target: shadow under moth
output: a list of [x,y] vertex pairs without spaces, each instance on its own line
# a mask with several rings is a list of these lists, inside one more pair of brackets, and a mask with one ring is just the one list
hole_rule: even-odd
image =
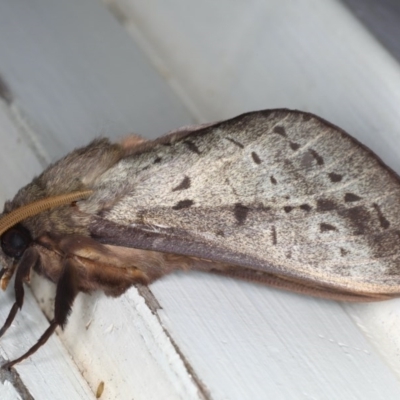
[[38,342],[21,357],[4,365],[7,369],[31,355],[45,343],[58,326],[64,327],[78,292],[104,291],[109,296],[119,296],[135,283],[147,284],[175,270],[200,270],[258,282],[301,293],[343,301],[370,301],[390,299],[399,295],[400,219],[400,178],[368,149],[339,128],[312,114],[282,109],[247,113],[226,121],[180,129],[151,142],[132,135],[120,143],[112,144],[106,139],[99,139],[69,154],[49,167],[6,204],[0,219],[1,251],[1,286],[4,290],[15,272],[15,302],[0,333],[4,334],[23,305],[24,292],[23,283],[28,281],[32,269],[56,284],[54,318]]

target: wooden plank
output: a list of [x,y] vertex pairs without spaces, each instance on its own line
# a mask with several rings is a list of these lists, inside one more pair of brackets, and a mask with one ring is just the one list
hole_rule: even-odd
[[51,160],[57,159],[77,146],[84,145],[92,138],[100,136],[117,137],[131,133],[133,129],[149,137],[155,137],[183,123],[187,124],[192,121],[185,109],[158,74],[149,65],[144,55],[106,10],[94,0],[75,0],[66,2],[47,0],[23,1],[16,2],[8,1],[0,3],[0,69],[3,79],[12,86],[12,92],[30,126],[34,127],[37,139]]
[[382,44],[384,46],[400,61],[400,45],[398,39],[400,32],[400,3],[396,0],[381,0],[378,2],[371,0],[342,0],[351,10],[357,16]]
[[22,400],[21,396],[18,393],[15,388],[9,381],[5,381],[4,383],[0,385],[0,395],[2,399],[6,399],[6,400],[10,399],[17,400]]

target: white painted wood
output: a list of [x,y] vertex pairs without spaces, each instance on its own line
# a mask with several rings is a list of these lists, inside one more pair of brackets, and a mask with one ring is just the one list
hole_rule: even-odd
[[[117,0],[120,19],[133,37],[132,41],[99,1],[91,0],[23,0],[0,2],[0,73],[15,97],[13,115],[23,116],[27,129],[22,137],[24,153],[30,144],[41,161],[54,158],[100,133],[115,137],[133,130],[143,134],[157,134],[193,120],[185,107],[200,121],[219,119],[252,109],[287,106],[316,112],[343,127],[369,145],[400,172],[398,120],[400,102],[398,65],[340,4],[332,0],[279,0],[238,2],[181,0],[137,2],[133,0]],[[152,285],[151,289],[163,308],[157,314],[205,389],[198,388],[158,322],[134,289],[119,299],[111,300],[100,294],[79,297],[62,340],[77,366],[63,366],[62,350],[46,347],[16,369],[22,375],[29,366],[37,369],[22,376],[24,383],[37,398],[52,398],[56,385],[49,379],[42,386],[34,383],[48,365],[73,377],[57,393],[70,398],[68,390],[79,391],[80,381],[74,378],[79,369],[94,392],[102,379],[105,383],[104,399],[197,399],[209,394],[212,399],[343,399],[398,399],[400,392],[394,334],[399,320],[395,313],[397,301],[363,306],[343,306],[337,303],[313,299],[221,277],[193,273],[173,275]],[[1,344],[10,356],[18,353],[28,331],[19,326],[24,321],[21,317],[14,326],[19,336],[8,335]],[[0,146],[1,155],[11,175],[26,157]],[[25,314],[28,322],[41,320],[29,295]],[[39,167],[26,156],[29,175]],[[6,182],[18,183],[17,179],[7,174]],[[366,339],[357,325],[362,326],[371,342]],[[381,358],[382,348],[392,361]],[[171,88],[179,95],[184,105],[173,94]],[[150,59],[160,75],[152,70]]]
[[0,395],[2,399],[7,400],[22,400],[21,395],[20,397],[18,393],[14,387],[9,381],[5,381],[4,383],[0,385]]
[[143,54],[109,13],[95,0],[73,0],[69,1],[51,0],[0,1],[0,71],[4,80],[12,85],[12,92],[19,102],[19,107],[35,131],[38,139],[53,161],[77,146],[86,144],[88,140],[101,135],[115,137],[132,133],[133,129],[149,137],[155,137],[182,123],[188,124],[191,120],[185,109],[156,72],[149,65]]

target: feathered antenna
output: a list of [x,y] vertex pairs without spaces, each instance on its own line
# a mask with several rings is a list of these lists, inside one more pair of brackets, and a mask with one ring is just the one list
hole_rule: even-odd
[[81,191],[45,198],[23,206],[8,213],[0,221],[0,236],[10,228],[27,218],[34,216],[49,209],[62,206],[78,200],[87,198],[94,192],[90,190]]

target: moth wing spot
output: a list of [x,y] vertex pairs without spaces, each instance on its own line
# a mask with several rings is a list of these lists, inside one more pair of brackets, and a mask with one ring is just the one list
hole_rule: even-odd
[[300,144],[294,142],[290,142],[289,144],[291,149],[294,151],[298,150],[300,148]]
[[322,232],[333,231],[337,231],[337,228],[334,226],[330,224],[325,223],[321,223],[320,226],[320,231]]
[[179,202],[171,208],[174,210],[179,210],[191,207],[194,203],[194,201],[189,199],[184,200],[180,201]]
[[[397,260],[398,251],[399,247],[398,236],[398,231],[384,231],[386,232],[376,235],[375,236],[373,241],[371,244],[371,249],[374,256],[378,258],[392,256],[390,255],[395,255]],[[398,276],[398,263],[396,262],[386,273],[390,275],[392,274]]]
[[229,141],[238,147],[242,149],[244,148],[244,145],[241,143],[232,138],[227,138],[225,139]]
[[282,126],[278,126],[280,125],[273,127],[273,132],[280,135],[284,137],[287,137],[287,134],[285,128]]
[[275,245],[277,244],[277,236],[276,227],[274,226],[272,226],[271,231],[272,240],[272,244]]
[[253,152],[252,151],[251,155],[254,162],[254,163],[259,165],[259,163],[260,165],[262,161],[261,160],[257,153]]
[[290,213],[293,209],[293,207],[289,206],[284,206],[283,208],[286,213]]
[[303,204],[299,206],[300,209],[307,212],[311,211],[312,207],[308,204]]
[[271,183],[275,185],[277,184],[277,181],[275,177],[271,175],[270,178]]
[[361,200],[361,197],[358,196],[352,193],[346,193],[344,199],[344,200],[346,203],[351,202],[355,202]]
[[390,226],[390,222],[386,219],[381,210],[378,204],[374,203],[373,202],[373,206],[376,211],[377,212],[380,225],[383,229],[388,229]]
[[172,192],[184,190],[189,189],[191,185],[191,181],[189,177],[187,176],[185,176],[182,181],[179,185],[172,189]]
[[315,150],[311,149],[309,149],[309,152],[316,161],[318,165],[322,165],[324,164],[324,160],[323,157],[318,154]]
[[343,176],[339,174],[337,174],[333,172],[332,172],[328,174],[329,179],[330,177],[331,182],[336,183],[341,181]]
[[189,150],[196,154],[200,155],[201,153],[199,149],[195,143],[189,140],[187,140],[183,142],[187,147]]
[[350,252],[347,250],[343,248],[340,248],[340,252],[342,257],[343,257],[349,254]]
[[234,215],[239,225],[243,225],[247,218],[248,212],[249,212],[249,208],[240,203],[236,203],[234,207]]
[[358,206],[347,209],[341,209],[337,211],[339,215],[347,220],[353,230],[353,235],[362,235],[368,232],[370,220],[371,218],[370,214],[367,209],[361,206]]

